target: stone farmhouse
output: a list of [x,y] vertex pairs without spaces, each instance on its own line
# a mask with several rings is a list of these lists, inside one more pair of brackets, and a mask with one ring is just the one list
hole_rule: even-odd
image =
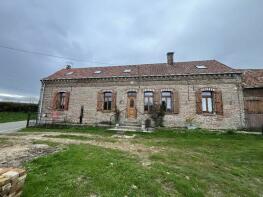
[[90,125],[113,122],[117,108],[120,115],[120,124],[136,123],[140,125],[144,124],[153,106],[165,106],[164,126],[169,127],[185,127],[187,120],[191,119],[199,127],[213,129],[234,129],[250,127],[261,127],[263,122],[263,70],[237,70],[223,64],[215,60],[180,62],[174,62],[174,52],[168,52],[166,63],[102,67],[76,68],[67,67],[41,80],[42,84],[39,111],[40,115],[38,120],[42,123],[57,122],[64,122],[90,124]]

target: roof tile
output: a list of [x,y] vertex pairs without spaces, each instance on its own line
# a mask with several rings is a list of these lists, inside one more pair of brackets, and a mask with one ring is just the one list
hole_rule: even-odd
[[[204,74],[212,74],[233,73],[237,73],[238,71],[227,66],[215,60],[208,60],[204,61],[179,62],[175,62],[172,66],[165,63],[153,64],[128,65],[124,66],[93,67],[83,68],[62,69],[48,77],[43,79],[44,80],[70,79],[91,78],[101,78],[120,77],[124,76],[128,77],[145,76],[158,76],[177,75],[181,75]],[[208,67],[204,69],[200,69],[195,66],[202,65]],[[98,70],[102,71],[99,74],[93,73]],[[130,68],[131,72],[125,72],[123,71]],[[74,73],[66,75],[70,72]]]

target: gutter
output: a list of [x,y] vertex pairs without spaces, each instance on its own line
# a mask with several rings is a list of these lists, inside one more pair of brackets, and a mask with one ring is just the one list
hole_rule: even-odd
[[187,76],[210,75],[218,75],[233,74],[237,74],[241,75],[243,73],[241,72],[227,72],[223,73],[205,73],[187,74],[177,74],[159,75],[147,75],[129,76],[120,76],[102,77],[88,77],[70,78],[57,78],[51,79],[45,78],[41,80],[44,81],[49,81],[66,80],[71,80],[88,79],[106,79],[123,78],[134,78],[155,77],[172,77],[183,76]]

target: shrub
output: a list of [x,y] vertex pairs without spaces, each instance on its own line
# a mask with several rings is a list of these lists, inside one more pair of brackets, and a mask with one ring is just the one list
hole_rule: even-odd
[[150,116],[151,118],[154,122],[154,126],[157,127],[163,127],[163,123],[164,119],[166,106],[163,104],[160,106],[159,106],[155,104],[150,111]]

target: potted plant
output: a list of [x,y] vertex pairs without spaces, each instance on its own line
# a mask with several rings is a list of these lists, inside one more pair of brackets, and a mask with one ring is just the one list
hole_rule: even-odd
[[192,116],[188,116],[190,117],[187,117],[185,121],[186,125],[187,128],[190,129],[196,129],[197,127],[194,121],[195,118]]

